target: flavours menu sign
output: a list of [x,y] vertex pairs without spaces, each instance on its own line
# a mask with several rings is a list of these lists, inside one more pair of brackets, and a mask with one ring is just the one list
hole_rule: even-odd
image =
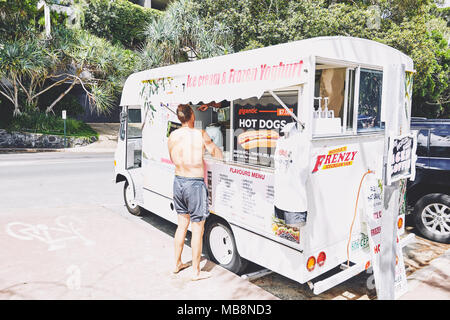
[[271,233],[271,218],[273,211],[274,192],[273,185],[273,174],[269,172],[258,171],[250,169],[228,165],[221,163],[207,163],[207,177],[209,192],[210,210],[223,216],[229,221],[247,226],[256,231],[267,233]]

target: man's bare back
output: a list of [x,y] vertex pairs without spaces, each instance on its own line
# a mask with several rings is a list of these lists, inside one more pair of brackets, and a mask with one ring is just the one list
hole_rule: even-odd
[[171,133],[168,142],[168,146],[171,159],[175,166],[175,173],[177,176],[188,177],[204,177],[203,157],[205,149],[206,148],[214,158],[222,159],[222,152],[212,141],[206,132],[202,130],[191,128],[187,126],[184,126]]

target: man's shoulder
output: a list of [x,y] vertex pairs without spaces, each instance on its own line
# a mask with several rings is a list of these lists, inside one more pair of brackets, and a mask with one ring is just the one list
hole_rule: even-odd
[[179,128],[175,130],[169,135],[169,140],[172,136],[172,138],[175,138],[179,136],[192,135],[203,135],[205,131],[201,129],[193,128]]
[[181,127],[179,128],[178,128],[174,130],[170,133],[169,138],[172,137],[174,137],[181,134],[183,130],[183,128]]

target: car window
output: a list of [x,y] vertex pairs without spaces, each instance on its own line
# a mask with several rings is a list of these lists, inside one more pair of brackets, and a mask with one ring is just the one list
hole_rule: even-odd
[[427,129],[420,129],[417,136],[417,150],[416,152],[417,156],[426,157],[428,156],[428,138],[429,130]]
[[446,129],[437,129],[430,132],[430,157],[450,158],[450,130]]

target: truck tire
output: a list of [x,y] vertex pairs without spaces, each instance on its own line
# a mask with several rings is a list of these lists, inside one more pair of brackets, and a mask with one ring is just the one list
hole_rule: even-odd
[[424,196],[418,200],[414,208],[414,219],[415,225],[421,234],[425,237],[433,241],[450,244],[450,195],[439,193],[433,193]]
[[142,211],[141,207],[135,202],[134,195],[130,186],[127,180],[124,185],[124,189],[123,193],[124,197],[124,201],[128,211],[132,214],[137,216],[141,215]]
[[235,239],[232,230],[225,222],[219,221],[213,221],[207,224],[205,230],[205,241],[208,257],[215,263],[234,273],[239,274],[244,271],[247,265],[247,260],[241,258],[237,250]]

